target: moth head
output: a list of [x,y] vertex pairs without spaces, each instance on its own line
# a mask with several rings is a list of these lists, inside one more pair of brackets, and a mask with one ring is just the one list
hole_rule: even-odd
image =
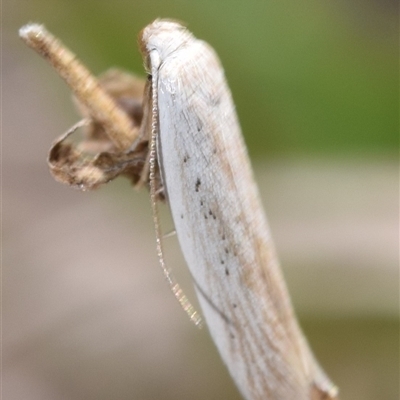
[[157,69],[168,56],[189,41],[193,39],[193,36],[184,26],[177,22],[168,20],[157,19],[141,31],[139,35],[139,46],[144,58],[146,69],[150,71],[154,68]]

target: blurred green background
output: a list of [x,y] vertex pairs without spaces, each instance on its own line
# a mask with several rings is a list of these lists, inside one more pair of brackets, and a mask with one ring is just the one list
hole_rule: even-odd
[[[399,399],[398,247],[398,165],[399,104],[398,3],[391,0],[318,2],[314,0],[278,2],[260,0],[240,1],[171,1],[118,1],[4,0],[2,8],[3,56],[2,60],[3,124],[4,253],[3,268],[4,396],[8,399],[240,399],[205,331],[196,332],[175,304],[157,268],[147,193],[134,194],[126,182],[115,182],[102,190],[86,196],[55,184],[46,172],[45,157],[50,143],[77,119],[67,87],[45,63],[17,38],[17,28],[30,21],[43,23],[77,54],[96,75],[115,65],[145,75],[136,42],[137,33],[157,16],[182,20],[196,36],[210,42],[221,58],[233,95],[282,264],[300,321],[320,362],[341,390],[341,399]],[[191,290],[176,243],[170,244],[170,263]]]
[[[235,98],[250,151],[258,156],[291,152],[324,152],[332,154],[345,153],[362,154],[368,151],[388,151],[397,154],[398,134],[398,71],[397,4],[389,0],[360,2],[354,1],[319,2],[310,0],[298,2],[238,1],[90,1],[86,0],[82,2],[52,1],[13,2],[12,6],[25,16],[20,21],[42,21],[87,61],[95,72],[101,72],[114,64],[142,74],[142,59],[136,47],[136,33],[156,17],[168,17],[184,21],[196,35],[211,43],[221,57]],[[6,23],[8,14],[5,6]]]

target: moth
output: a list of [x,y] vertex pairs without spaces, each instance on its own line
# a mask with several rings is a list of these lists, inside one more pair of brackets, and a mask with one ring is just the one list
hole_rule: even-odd
[[[54,145],[49,160],[61,178],[76,186],[94,187],[122,173],[129,176],[135,184],[144,184],[149,186],[157,239],[157,251],[160,263],[175,295],[195,323],[200,323],[199,317],[173,278],[164,260],[162,245],[162,236],[157,211],[157,201],[164,198],[168,202],[183,255],[190,270],[205,321],[222,358],[245,399],[302,400],[337,399],[337,389],[318,365],[298,324],[280,268],[247,153],[231,94],[220,62],[214,50],[207,43],[195,38],[182,24],[168,20],[155,20],[139,34],[139,44],[148,74],[140,116],[131,117],[134,140],[128,140],[129,146],[108,143],[91,164],[81,160],[79,152],[63,145],[64,137]],[[106,142],[107,132],[115,128],[115,124],[108,122],[115,114],[100,113],[94,99],[84,99],[82,101],[87,114],[85,123],[90,127],[89,142]],[[127,113],[127,106],[114,94],[114,100],[108,100],[112,110]],[[33,36],[25,30],[21,35],[29,43]],[[69,82],[76,94],[80,91]]]

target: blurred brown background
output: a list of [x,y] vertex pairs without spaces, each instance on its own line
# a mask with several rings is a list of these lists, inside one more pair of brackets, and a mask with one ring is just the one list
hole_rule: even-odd
[[[135,39],[140,29],[157,17],[170,17],[186,22],[195,35],[211,43],[221,57],[237,106],[273,234],[297,313],[318,359],[341,390],[341,400],[399,399],[398,248],[398,31],[397,2],[386,0],[318,2],[313,0],[281,2],[256,1],[131,1],[4,0],[2,25],[3,241],[3,398],[39,400],[94,399],[240,399],[206,331],[194,329],[171,295],[157,264],[148,193],[135,193],[126,181],[120,179],[97,192],[78,193],[53,181],[48,172],[45,160],[50,143],[78,119],[67,88],[46,63],[24,45],[17,35],[18,28],[29,21],[42,22],[59,37],[97,74],[115,65],[143,74],[143,70]],[[191,284],[175,238],[167,239],[168,260],[189,295],[193,298]],[[172,228],[166,214],[165,230]]]

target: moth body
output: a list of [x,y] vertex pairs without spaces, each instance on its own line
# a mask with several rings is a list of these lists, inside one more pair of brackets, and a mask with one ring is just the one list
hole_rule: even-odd
[[157,20],[141,33],[141,47],[147,59],[152,79],[152,100],[159,162],[176,230],[183,254],[193,277],[200,304],[211,334],[236,383],[246,399],[308,399],[316,374],[325,379],[313,359],[294,316],[285,285],[280,272],[269,230],[256,187],[231,95],[218,57],[209,45],[197,39],[180,25],[174,22]]

